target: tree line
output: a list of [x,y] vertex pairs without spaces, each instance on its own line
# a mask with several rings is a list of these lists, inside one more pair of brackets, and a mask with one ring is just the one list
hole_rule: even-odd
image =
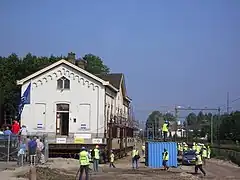
[[211,128],[213,131],[213,142],[222,141],[220,142],[226,141],[233,143],[240,141],[240,111],[233,112],[229,114],[223,114],[221,115],[209,113],[204,113],[201,111],[197,114],[193,112],[189,113],[181,125],[177,123],[177,117],[173,114],[169,113],[167,114],[163,114],[158,111],[153,111],[149,116],[146,122],[146,130],[150,131],[151,133],[155,133],[155,137],[159,135],[159,128],[160,130],[165,119],[170,120],[170,131],[172,132],[181,129],[185,130],[189,139],[200,138],[206,138],[210,143],[211,135]]
[[[20,91],[21,87],[17,86],[16,81],[26,77],[31,74],[62,59],[68,60],[70,55],[76,55],[72,52],[65,56],[55,56],[51,55],[50,57],[44,56],[39,57],[34,55],[30,53],[26,54],[24,57],[20,57],[16,54],[12,54],[7,57],[0,56],[0,123],[3,119],[5,120],[9,120],[13,118],[17,115],[18,107],[20,100]],[[104,64],[101,58],[90,53],[85,55],[81,58],[74,60],[74,65],[80,66],[80,62],[84,62],[85,70],[93,74],[109,73],[110,69]]]
[[192,131],[192,136],[195,137],[208,137],[209,141],[211,137],[211,126],[212,124],[213,136],[213,140],[228,141],[230,141],[235,142],[240,140],[240,112],[238,111],[233,112],[229,114],[223,114],[219,116],[220,115],[209,113],[205,113],[205,114],[201,111],[196,115],[195,113],[191,113],[187,116],[185,121],[184,122],[184,128],[193,130]]

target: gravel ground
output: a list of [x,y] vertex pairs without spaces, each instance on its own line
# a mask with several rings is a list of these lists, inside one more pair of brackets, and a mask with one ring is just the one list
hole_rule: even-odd
[[[190,174],[184,173],[179,169],[171,169],[167,172],[160,169],[149,169],[144,166],[144,164],[140,164],[140,168],[136,170],[131,169],[131,165],[130,163],[131,157],[126,158],[121,160],[116,161],[116,168],[110,168],[106,165],[101,165],[101,169],[99,173],[91,172],[90,175],[90,179],[93,180],[105,179],[106,180],[157,180],[161,179],[166,180],[170,179],[185,180],[191,180],[198,179]],[[58,179],[67,180],[75,180],[77,170],[79,166],[77,160],[69,159],[65,159],[59,158],[53,160],[45,166],[41,166],[37,167],[37,180],[60,180]],[[16,177],[26,178],[26,180],[29,176],[28,172],[24,174]]]
[[[168,180],[168,179],[187,180],[196,179],[196,178],[189,174],[177,172],[165,172],[161,170],[154,170],[143,168],[137,169],[139,170],[126,169],[122,169],[118,168],[114,169],[109,169],[107,168],[102,170],[102,172],[95,173],[91,173],[90,175],[90,179],[93,180],[97,180],[101,179],[108,180],[157,180],[161,179]],[[60,180],[58,179],[67,180],[75,180],[76,175],[76,171],[72,171],[68,170],[63,171],[58,169],[53,169],[46,167],[38,167],[37,170],[37,180]],[[26,180],[29,176],[28,172],[26,174],[16,177],[19,178],[26,178]]]
[[[90,176],[91,176],[90,180],[97,180],[101,179],[110,180],[166,180],[174,179],[179,180],[196,180],[200,179],[229,180],[240,180],[240,168],[228,162],[219,160],[209,160],[204,168],[207,172],[207,176],[203,177],[199,172],[198,176],[193,174],[194,170],[194,166],[182,166],[178,168],[170,168],[167,172],[160,169],[150,169],[145,167],[143,163],[140,163],[140,168],[137,170],[131,170],[131,158],[127,157],[116,162],[116,168],[110,168],[106,165],[101,165],[101,172],[96,173],[92,172]],[[37,167],[38,180],[75,180],[76,173],[79,167],[78,160],[70,159],[57,158],[51,160],[45,165]],[[15,170],[19,172],[17,176],[15,172],[15,180],[21,177],[23,179],[28,179],[28,170],[21,174],[19,170]],[[1,174],[5,171],[0,172],[0,177],[5,177]],[[14,174],[14,172],[6,171],[9,173]],[[9,178],[9,180],[13,180],[13,178]],[[8,180],[8,178],[3,179]]]
[[5,162],[0,162],[0,171],[1,171],[11,168],[15,168],[17,163],[15,162],[7,162],[9,163]]

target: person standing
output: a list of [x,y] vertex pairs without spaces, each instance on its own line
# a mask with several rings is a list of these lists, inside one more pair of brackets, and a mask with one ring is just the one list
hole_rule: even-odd
[[43,153],[44,147],[44,143],[43,145],[42,139],[39,139],[37,142],[37,160],[42,164],[46,163],[45,162],[45,157]]
[[26,144],[23,142],[22,141],[19,147],[18,155],[16,156],[18,156],[17,165],[19,165],[23,166],[25,161],[26,149]]
[[10,130],[8,126],[7,126],[4,132],[4,135],[7,136],[12,135],[12,131]]
[[[33,160],[35,163],[36,159],[35,160],[36,156],[37,144],[36,140],[38,139],[35,137],[29,141],[28,144],[28,146],[29,160],[31,164]],[[35,159],[32,159],[33,158]]]
[[210,159],[211,157],[211,149],[209,145],[207,147],[207,159]]
[[26,126],[24,125],[23,124],[19,132],[20,137],[21,136],[20,140],[25,143],[26,143],[27,137],[28,132]]
[[203,164],[206,165],[207,151],[207,149],[205,145],[203,145],[202,150],[202,156]]
[[162,131],[164,139],[164,142],[166,142],[166,140],[169,130],[168,131],[169,125],[168,121],[165,121],[162,127]]
[[88,180],[89,178],[89,174],[88,172],[90,163],[89,160],[89,154],[85,147],[82,147],[81,152],[80,151],[79,155],[80,171],[79,180],[82,180],[83,173],[85,170],[85,174],[86,178],[84,179]]
[[142,156],[145,156],[145,144],[143,144],[142,147]]
[[164,148],[164,152],[162,154],[163,160],[162,164],[164,168],[164,170],[168,170],[169,168],[167,165],[168,159],[169,161],[169,154],[166,148]]
[[96,172],[98,172],[98,170],[100,155],[99,147],[97,144],[96,147],[93,151],[94,151],[93,162],[93,170]]
[[200,153],[196,152],[196,159],[195,170],[195,174],[199,173],[198,172],[198,169],[200,169],[200,170],[204,175],[205,176],[206,176],[206,172],[204,171],[202,165],[203,167],[202,155],[200,151]]
[[18,122],[19,121],[14,120],[13,123],[12,128],[12,132],[14,135],[18,135],[18,134],[20,130],[20,126]]
[[[140,158],[138,149],[135,147],[134,147],[132,151],[132,166],[133,170],[134,168],[138,169],[138,161]],[[134,166],[135,164],[135,168]]]
[[112,168],[110,167],[116,168],[114,164],[114,160],[115,156],[113,152],[113,150],[111,150],[110,158],[110,162],[109,167]]

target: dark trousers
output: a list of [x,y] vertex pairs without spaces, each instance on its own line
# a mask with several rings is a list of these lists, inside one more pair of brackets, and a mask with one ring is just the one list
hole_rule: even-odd
[[162,164],[164,168],[164,170],[170,169],[169,168],[167,165],[167,160],[163,160]]
[[[133,170],[134,168],[138,169],[138,159],[134,157],[132,159],[132,166]],[[135,168],[134,166],[135,164]]]
[[113,162],[110,162],[109,167],[111,167],[116,168]]
[[206,174],[202,167],[202,163],[201,165],[195,165],[195,173],[198,173],[198,169],[200,169],[201,173],[202,172],[205,176]]
[[85,170],[85,176],[86,174],[85,180],[88,180],[89,178],[89,172],[88,174],[89,166],[87,165],[81,165],[80,167],[80,171],[79,180],[82,180],[83,173]]
[[165,142],[166,142],[167,134],[167,132],[163,132],[163,137]]

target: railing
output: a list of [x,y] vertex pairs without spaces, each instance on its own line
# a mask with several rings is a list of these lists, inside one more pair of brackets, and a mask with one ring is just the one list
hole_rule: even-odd
[[17,160],[17,156],[19,145],[19,136],[11,135],[0,135],[0,161],[6,161],[8,162],[13,160]]
[[[47,137],[46,135],[40,136],[36,136],[32,135],[30,136],[12,135],[0,135],[0,161],[10,162],[11,161],[15,161],[19,163],[19,161],[22,162],[21,164],[27,160],[28,162],[29,158],[28,143],[31,138],[36,137],[42,140],[44,147],[43,151],[41,152],[44,156],[44,161],[47,161],[48,159],[48,142]],[[23,155],[22,153],[21,157],[18,153],[20,149],[20,144],[23,145],[25,145],[26,148]]]

